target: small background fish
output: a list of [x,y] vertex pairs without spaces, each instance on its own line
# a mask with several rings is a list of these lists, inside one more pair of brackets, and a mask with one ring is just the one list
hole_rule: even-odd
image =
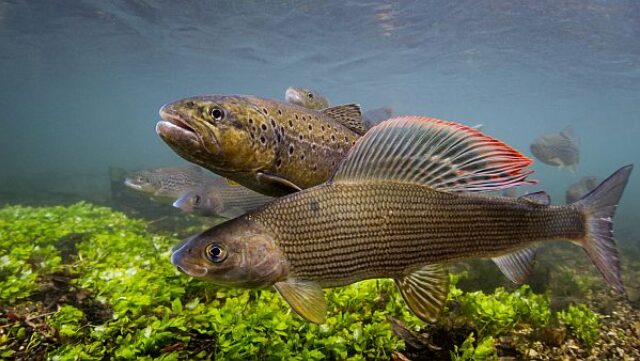
[[148,195],[155,200],[163,202],[172,202],[181,195],[186,192],[203,186],[213,181],[212,177],[204,172],[200,167],[190,165],[178,167],[165,167],[141,170],[130,173],[126,177],[124,183],[129,188]]
[[214,217],[235,218],[259,207],[274,199],[272,198],[251,190],[232,181],[219,177],[204,185],[183,194],[173,203],[173,206],[181,209],[186,213],[191,213],[207,217]]
[[[289,87],[286,91],[285,96],[285,100],[289,103],[312,109],[320,110],[329,107],[329,100],[324,96],[314,90],[296,87]],[[369,129],[383,121],[392,117],[393,111],[392,107],[387,106],[385,107],[377,108],[366,111],[362,114],[364,125],[366,129]]]
[[537,159],[546,164],[558,167],[561,169],[567,169],[573,173],[575,173],[578,164],[580,160],[580,154],[578,140],[574,135],[571,127],[568,127],[557,133],[551,133],[543,135],[533,141],[530,146],[531,152]]
[[600,181],[597,177],[593,176],[585,176],[577,182],[570,185],[566,191],[566,203],[569,204],[574,202],[580,199],[586,194],[592,190],[598,185]]

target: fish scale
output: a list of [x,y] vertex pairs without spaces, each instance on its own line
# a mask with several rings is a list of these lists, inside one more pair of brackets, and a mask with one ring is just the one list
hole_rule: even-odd
[[[426,263],[434,263],[468,257],[488,257],[523,247],[532,242],[550,239],[578,239],[585,235],[579,211],[573,207],[542,207],[527,200],[492,198],[471,194],[455,194],[440,192],[415,184],[379,183],[364,184],[335,184],[319,187],[275,201],[271,206],[252,215],[258,221],[272,231],[290,266],[291,272],[297,277],[317,281],[324,287],[348,284],[354,279],[401,276],[409,270]],[[344,215],[336,220],[335,213]]]

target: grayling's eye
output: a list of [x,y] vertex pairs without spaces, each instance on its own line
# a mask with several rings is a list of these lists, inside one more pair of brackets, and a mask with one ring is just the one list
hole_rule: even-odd
[[199,195],[195,195],[193,199],[193,205],[195,206],[199,206],[201,201],[201,197]]
[[309,99],[313,99],[313,93],[310,92],[307,94]]
[[213,107],[210,112],[211,115],[214,120],[219,121],[223,119],[225,114],[223,110],[217,107]]
[[219,263],[225,260],[227,256],[226,252],[220,245],[216,244],[211,244],[206,248],[205,252],[206,256],[210,261],[215,263]]

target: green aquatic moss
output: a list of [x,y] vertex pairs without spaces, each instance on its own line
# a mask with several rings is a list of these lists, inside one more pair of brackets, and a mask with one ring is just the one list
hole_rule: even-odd
[[[403,320],[408,327],[415,330],[425,325],[409,312],[391,280],[373,280],[326,291],[328,305],[327,322],[322,325],[310,324],[297,316],[276,292],[269,290],[243,290],[220,287],[193,279],[178,272],[169,261],[170,249],[178,240],[170,234],[157,234],[146,231],[146,222],[129,218],[121,213],[86,203],[80,203],[67,207],[36,208],[13,206],[0,209],[0,357],[23,357],[37,355],[55,360],[100,359],[107,357],[121,360],[146,359],[295,359],[389,359],[392,353],[405,349],[404,342],[393,334],[387,317],[392,316]],[[469,355],[491,355],[495,350],[490,336],[508,332],[521,323],[544,327],[549,321],[550,313],[547,296],[534,294],[525,285],[512,293],[499,288],[492,294],[477,292],[465,293],[454,286],[460,276],[453,275],[449,303],[441,320],[460,317],[477,327],[479,343],[472,338],[453,351],[458,359],[468,359]]]
[[596,341],[599,335],[599,316],[584,305],[580,304],[576,305],[570,305],[567,310],[558,312],[558,320],[568,328],[575,337],[589,347]]
[[495,341],[493,337],[489,336],[482,338],[476,345],[474,335],[471,333],[460,347],[456,346],[453,352],[451,352],[451,361],[472,361],[495,360],[497,359],[497,352],[494,345]]

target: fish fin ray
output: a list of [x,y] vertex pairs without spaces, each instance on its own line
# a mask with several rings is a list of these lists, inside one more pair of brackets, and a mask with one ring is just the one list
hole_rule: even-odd
[[529,193],[519,197],[521,199],[523,199],[535,204],[544,205],[550,205],[551,201],[549,194],[543,191],[539,191],[537,192]]
[[321,110],[321,112],[359,135],[363,135],[366,131],[360,107],[358,104],[347,104],[328,108]]
[[298,315],[311,322],[318,324],[324,323],[326,315],[327,306],[323,291],[317,283],[292,279],[281,282],[277,282],[274,286],[281,295]]
[[286,192],[291,193],[302,190],[301,188],[292,182],[284,178],[274,175],[262,172],[258,172],[256,176],[258,181],[263,184],[271,186],[277,186],[275,187],[283,188]]
[[525,178],[533,172],[526,169],[532,162],[529,158],[502,142],[483,134],[476,129],[457,123],[431,118],[414,116],[393,118],[374,127],[358,140],[340,164],[332,178],[333,182],[361,180],[384,179],[422,184],[439,190],[457,192],[495,191],[515,186],[536,183]]
[[574,204],[582,213],[585,220],[585,236],[580,243],[592,261],[608,283],[616,292],[624,293],[624,288],[620,274],[620,266],[619,255],[613,235],[613,219],[614,215],[631,173],[634,165],[628,165],[618,170],[594,189]]
[[410,273],[401,279],[395,279],[395,282],[405,302],[411,310],[417,317],[426,322],[434,322],[442,309],[447,297],[449,286],[449,278],[448,273],[444,266],[440,264],[430,264]]
[[535,257],[535,250],[532,248],[525,248],[512,253],[497,257],[492,258],[492,259],[506,277],[512,282],[518,284],[523,283],[531,272],[533,268]]

